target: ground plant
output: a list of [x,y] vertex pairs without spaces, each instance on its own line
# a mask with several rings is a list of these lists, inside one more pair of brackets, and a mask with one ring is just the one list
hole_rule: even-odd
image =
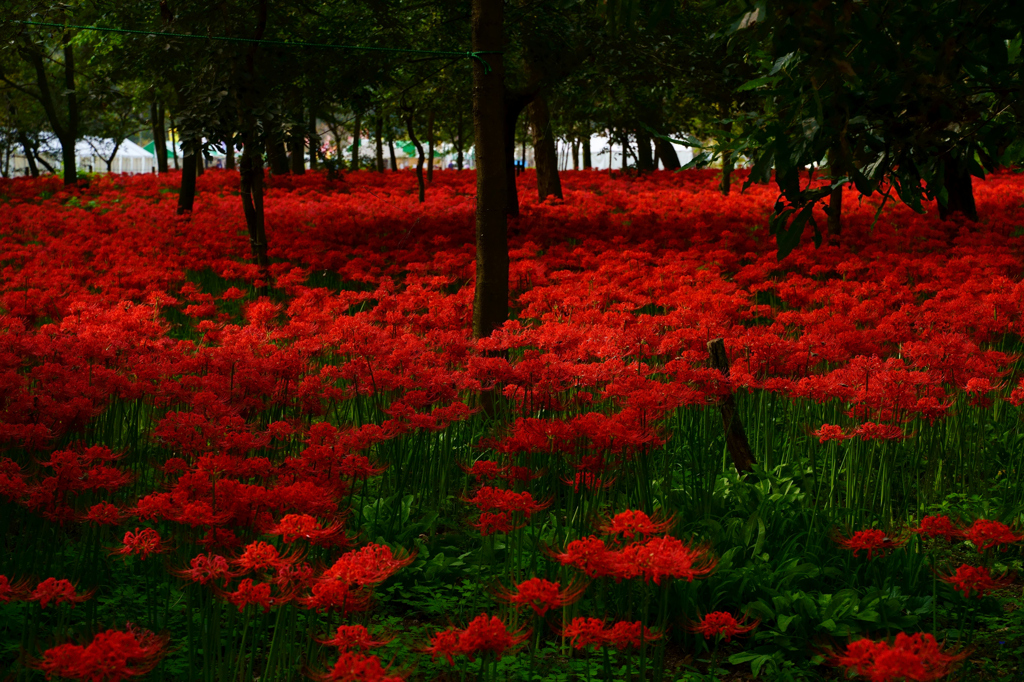
[[[510,320],[487,339],[473,340],[475,173],[438,171],[420,203],[413,173],[317,173],[269,178],[265,204],[270,270],[251,264],[236,172],[211,170],[198,177],[194,210],[177,215],[178,175],[98,176],[65,187],[58,178],[0,180],[0,678],[7,680],[440,680],[607,681],[818,680],[1020,680],[1024,641],[1020,573],[1024,527],[1021,336],[1024,325],[1024,177],[1008,169],[975,184],[980,223],[939,220],[933,204],[922,215],[878,195],[845,205],[842,234],[816,249],[809,239],[781,260],[767,226],[777,195],[763,184],[722,196],[717,171],[562,174],[563,198],[537,203],[533,171],[519,175],[521,215],[510,219]],[[734,468],[720,405],[732,398],[756,462],[749,472]],[[711,366],[707,344],[724,338],[730,371]]]

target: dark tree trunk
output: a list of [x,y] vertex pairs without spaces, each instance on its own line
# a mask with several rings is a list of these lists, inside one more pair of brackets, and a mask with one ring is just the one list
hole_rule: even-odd
[[350,165],[350,170],[355,171],[359,170],[360,164],[360,141],[362,124],[361,113],[358,113],[355,118],[353,128],[352,155]]
[[563,197],[558,171],[555,141],[550,122],[550,114],[544,95],[538,94],[530,105],[530,117],[535,155],[537,174],[537,184],[539,200],[542,201],[549,196]]
[[390,167],[393,172],[397,171],[398,169],[396,154],[393,139],[389,139],[388,144],[390,160]]
[[308,127],[309,168],[312,170],[317,168],[318,160],[318,152],[320,145],[320,140],[317,128],[317,120],[315,110],[311,104],[308,111],[309,116]]
[[504,146],[506,173],[505,178],[507,196],[506,201],[506,211],[509,216],[519,216],[519,206],[516,179],[515,134],[519,116],[523,109],[529,104],[531,97],[523,95],[511,95],[504,98],[505,111],[503,116],[504,124]]
[[638,153],[637,156],[637,163],[638,171],[643,172],[649,172],[656,169],[656,165],[652,153],[650,136],[644,130],[638,130],[636,133]]
[[[505,176],[509,165],[505,157],[512,145],[507,144],[508,119],[505,114],[503,50],[503,0],[472,0],[472,50],[483,53],[489,68],[486,72],[479,60],[473,60],[473,109],[476,150],[477,191],[475,220],[476,248],[475,292],[473,314],[473,331],[475,339],[487,337],[507,320],[509,264],[507,236],[507,212],[508,190]],[[514,133],[515,116],[511,128]]]
[[659,156],[662,164],[666,170],[678,170],[682,165],[672,144],[665,140],[658,138],[655,143],[657,147]]
[[580,170],[579,159],[580,143],[578,138],[573,140],[571,149],[572,157],[573,170]]
[[235,170],[236,166],[236,162],[235,147],[233,139],[230,138],[225,141],[225,169],[230,170]]
[[417,163],[416,172],[418,187],[418,198],[421,203],[425,201],[425,187],[423,170],[424,162],[424,153],[422,145],[415,135],[413,125],[413,113],[410,109],[406,114],[405,118],[408,134],[417,151]]
[[265,231],[263,197],[263,182],[264,174],[262,156],[258,150],[254,131],[247,133],[240,163],[241,195],[253,259],[263,274],[263,279],[269,282],[269,264],[267,240]]
[[178,144],[176,124],[172,115],[170,132],[171,136],[171,149],[174,168],[176,170],[180,170],[179,159],[177,151]]
[[289,137],[289,156],[292,174],[303,175],[305,172],[305,143],[301,124],[291,129]]
[[197,155],[196,168],[196,172],[197,178],[202,176],[205,171],[206,161],[206,157],[201,151]]
[[383,173],[384,169],[383,140],[383,114],[378,111],[375,118],[375,129],[374,133],[375,141],[375,171]]
[[77,174],[75,152],[78,132],[79,116],[77,95],[75,89],[74,49],[70,42],[70,36],[65,32],[63,36],[64,72],[64,80],[63,87],[66,110],[66,122],[62,122],[47,77],[42,55],[30,44],[21,52],[33,68],[39,93],[38,98],[43,108],[51,127],[61,144],[64,185],[77,183]]
[[198,160],[200,157],[198,153],[192,153],[184,156],[182,167],[181,182],[177,208],[177,214],[180,215],[192,212],[193,208],[196,191],[196,183]]
[[456,136],[457,153],[456,164],[457,170],[463,170],[464,166],[464,139],[463,114],[461,107],[457,115]]
[[428,134],[427,170],[427,181],[431,183],[433,179],[434,161],[434,148],[435,144],[434,127],[434,112],[432,108],[428,111],[427,136]]
[[723,195],[729,195],[731,188],[731,179],[735,164],[734,156],[731,151],[723,151],[722,170],[720,188]]
[[28,165],[31,177],[39,177],[39,171],[35,159],[35,149],[33,148],[27,135],[24,131],[18,131],[18,139],[23,148],[26,161]]
[[158,98],[151,103],[151,121],[153,130],[154,144],[154,155],[156,159],[156,166],[158,173],[168,173],[166,133],[164,110],[161,100]]
[[267,132],[267,154],[271,175],[284,175],[289,173],[290,168],[284,143],[281,138],[281,136],[277,131]]
[[580,142],[582,146],[582,163],[584,169],[589,170],[593,167],[592,161],[591,138],[588,125],[586,134],[581,137]]
[[940,219],[945,220],[958,213],[968,220],[975,222],[978,220],[978,215],[973,190],[972,178],[964,163],[947,153],[942,158],[944,187],[947,194],[947,200],[944,205],[940,200],[938,207]]

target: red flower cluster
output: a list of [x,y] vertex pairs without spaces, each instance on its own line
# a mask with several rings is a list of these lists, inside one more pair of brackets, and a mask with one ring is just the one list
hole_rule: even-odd
[[965,655],[945,653],[931,634],[917,633],[910,635],[898,633],[893,643],[864,639],[849,643],[845,651],[833,658],[833,665],[845,667],[873,682],[896,682],[902,680],[917,682],[931,682],[944,678]]
[[1011,582],[1010,577],[994,578],[988,568],[963,564],[951,575],[939,575],[940,579],[954,586],[956,590],[962,592],[965,598],[969,598],[972,593],[980,597],[997,589],[1008,586]]
[[612,577],[618,580],[640,578],[659,585],[664,578],[684,579],[689,582],[709,575],[717,565],[717,560],[710,555],[706,546],[689,545],[671,536],[657,537],[633,542],[618,550],[610,548],[599,538],[591,536],[583,539],[571,541],[564,552],[552,554],[554,558],[564,565],[571,565],[591,577]]
[[88,645],[63,644],[45,651],[35,666],[49,677],[56,676],[63,678],[93,682],[117,682],[132,677],[143,675],[152,670],[163,656],[167,643],[167,639],[144,630],[130,629],[126,631],[110,630],[97,634]]
[[431,654],[432,660],[442,655],[448,660],[449,664],[454,665],[454,655],[466,655],[471,661],[479,654],[492,654],[499,660],[506,651],[517,646],[529,637],[529,630],[509,632],[507,626],[496,616],[489,617],[483,612],[461,630],[452,628],[436,633],[431,637],[431,644],[422,651]]
[[1019,534],[1008,526],[998,521],[983,519],[978,519],[969,527],[963,530],[962,535],[976,546],[977,551],[982,552],[990,548],[1019,542],[1024,539],[1024,534]]
[[940,537],[944,538],[948,541],[963,537],[963,530],[953,523],[948,516],[943,515],[941,516],[926,516],[921,519],[918,528],[910,528],[910,532],[928,537]]
[[608,645],[618,649],[624,649],[630,647],[638,648],[642,643],[648,643],[656,641],[662,637],[662,633],[657,633],[648,628],[642,626],[640,621],[631,622],[619,621],[606,628],[605,620],[585,617],[579,617],[572,620],[562,631],[562,636],[568,638],[575,649],[582,649],[589,647],[597,648]]
[[724,642],[730,642],[733,636],[743,635],[755,629],[761,621],[757,620],[745,626],[746,615],[739,621],[731,614],[727,612],[709,612],[698,622],[694,623],[689,626],[692,631],[701,633],[707,639],[720,636],[724,638]]
[[540,578],[532,578],[517,584],[515,592],[499,587],[495,595],[502,601],[520,606],[529,606],[537,615],[542,616],[550,609],[562,607],[575,602],[581,597],[586,588],[586,584],[571,585],[563,590],[558,582],[553,582]]
[[855,557],[861,551],[867,551],[867,559],[871,559],[876,555],[882,555],[894,549],[902,546],[906,543],[906,539],[902,537],[892,537],[884,531],[877,529],[866,529],[854,532],[850,537],[836,536],[836,542],[842,547],[852,550]]

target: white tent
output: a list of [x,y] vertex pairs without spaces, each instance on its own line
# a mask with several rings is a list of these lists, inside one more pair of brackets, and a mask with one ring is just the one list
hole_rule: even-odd
[[[155,163],[155,158],[152,154],[130,140],[126,139],[121,142],[111,164],[111,172],[136,174],[150,172]],[[94,172],[106,172],[106,160],[113,151],[114,141],[110,139],[87,137],[78,141],[76,145],[76,164],[79,169]]]
[[[114,141],[110,139],[87,137],[78,140],[75,150],[76,168],[80,171],[105,173],[107,169],[105,159],[113,152]],[[111,171],[115,173],[127,173],[134,174],[150,172],[155,163],[154,155],[125,138],[118,148],[111,165]],[[42,156],[57,170],[61,164],[62,154],[59,142],[55,137],[42,139],[36,153]],[[27,161],[21,153],[16,153],[11,160],[12,174],[20,175],[27,173],[28,165]],[[45,168],[40,168],[40,172],[45,172]]]

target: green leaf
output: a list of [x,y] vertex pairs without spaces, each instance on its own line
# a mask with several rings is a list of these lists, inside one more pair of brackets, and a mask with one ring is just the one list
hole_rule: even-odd
[[777,621],[778,625],[779,632],[785,632],[789,625],[795,620],[800,617],[795,614],[789,614],[787,615],[780,615]]
[[739,86],[735,91],[738,92],[742,92],[752,90],[765,85],[773,85],[780,80],[780,76],[767,76],[751,80]]

